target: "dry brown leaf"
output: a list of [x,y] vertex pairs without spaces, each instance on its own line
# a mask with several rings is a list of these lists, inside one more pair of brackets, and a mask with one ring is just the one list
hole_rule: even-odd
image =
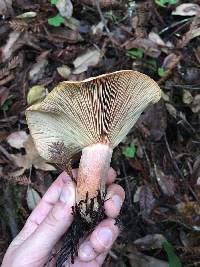
[[155,169],[156,175],[157,180],[160,187],[163,193],[168,196],[172,196],[174,195],[176,190],[176,186],[173,180],[172,181],[172,177],[168,175],[166,175],[160,170],[156,167]]
[[32,82],[36,82],[43,77],[44,72],[47,65],[48,65],[48,61],[45,59],[39,59],[38,62],[35,63],[32,67],[29,73],[29,78]]
[[3,62],[7,60],[12,54],[15,50],[15,45],[21,34],[19,31],[12,31],[9,35],[7,42],[1,49],[2,56],[2,60]]
[[197,15],[200,11],[200,6],[198,4],[192,3],[185,3],[183,4],[182,4],[176,7],[176,8],[172,13],[172,15],[187,16],[193,16]]
[[139,252],[130,251],[130,249],[129,248],[130,253],[128,255],[129,260],[130,264],[131,267],[169,267],[169,266],[168,262],[163,261],[155,258],[153,257],[147,256]]
[[68,79],[70,74],[71,74],[71,70],[68,66],[64,65],[60,67],[57,67],[57,70],[61,77],[65,79]]
[[149,234],[142,238],[135,240],[134,243],[136,246],[140,246],[140,248],[145,249],[153,249],[162,248],[163,246],[163,242],[167,240],[166,239],[163,235],[159,234]]
[[1,0],[0,3],[0,15],[9,15],[10,13],[10,16],[13,12],[12,4],[12,0]]
[[150,32],[148,36],[150,41],[151,41],[155,43],[160,46],[165,46],[165,43],[158,34],[154,32]]
[[64,23],[65,26],[72,30],[76,32],[79,32],[80,25],[80,21],[73,17],[69,17],[71,18],[65,20]]
[[184,89],[183,92],[183,96],[182,97],[183,103],[187,104],[191,104],[193,100],[193,96],[192,95],[189,91]]
[[7,87],[3,86],[1,86],[0,89],[0,107],[4,104],[7,99],[9,95],[9,89]]
[[24,131],[17,131],[12,133],[7,137],[7,141],[11,147],[19,149],[24,147],[24,142],[27,141],[28,137],[27,133]]
[[128,41],[125,45],[126,49],[129,50],[133,48],[138,48],[143,50],[145,54],[150,56],[154,58],[156,58],[161,54],[161,50],[159,48],[157,44],[148,39],[142,38],[135,38],[137,39],[132,39]]
[[141,189],[139,195],[139,200],[140,210],[143,217],[148,217],[150,214],[154,206],[155,200],[151,191],[148,186],[144,185]]
[[60,42],[66,42],[72,44],[78,43],[79,42],[83,40],[83,39],[77,29],[76,31],[64,28],[59,27],[53,27],[49,29],[49,34],[48,38],[49,40],[57,43]]
[[200,227],[200,219],[199,221],[200,213],[200,206],[197,202],[191,201],[187,201],[189,202],[182,202],[176,205],[177,210],[180,215],[181,215],[181,219],[187,224],[194,227]]
[[73,10],[73,6],[71,2],[71,0],[59,0],[56,2],[56,6],[59,11],[59,12],[61,15],[62,16],[67,19],[68,19],[72,16]]
[[85,71],[91,66],[96,66],[99,62],[101,58],[101,52],[98,50],[90,49],[92,50],[89,50],[85,53],[80,56],[77,57],[73,62],[75,69],[73,72],[73,74],[79,74]]
[[190,26],[190,30],[184,34],[184,35],[180,44],[180,47],[184,47],[185,46],[193,39],[199,36],[200,36],[200,16],[195,16],[192,21],[191,25]]
[[173,105],[169,103],[165,103],[166,108],[170,115],[175,118],[177,117],[177,110],[176,109]]
[[199,113],[200,111],[200,94],[196,95],[193,99],[193,100],[191,108],[194,113]]
[[29,169],[33,166],[32,165],[37,169],[43,170],[46,171],[51,171],[55,170],[54,166],[53,166],[45,161],[38,153],[36,149],[31,136],[28,136],[27,140],[23,143],[23,145],[26,151],[26,155],[16,154],[15,155],[13,154],[10,155],[13,161],[18,168],[19,166],[19,169],[13,172],[9,173],[10,176],[15,176],[15,177],[23,174],[25,170]]
[[27,190],[27,194],[26,198],[28,207],[31,211],[37,206],[41,199],[41,198],[37,191],[30,187],[29,186]]
[[30,135],[28,139],[24,144],[24,145],[27,155],[26,155],[29,159],[36,169],[40,169],[46,171],[51,171],[56,169],[50,164],[46,163],[46,161],[39,155],[37,150],[36,149],[35,145],[31,136]]

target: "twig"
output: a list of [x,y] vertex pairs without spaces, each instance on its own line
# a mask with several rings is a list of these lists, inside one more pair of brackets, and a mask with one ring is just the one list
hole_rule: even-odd
[[99,0],[95,0],[96,6],[101,19],[101,20],[103,23],[107,33],[110,35],[110,31],[107,26],[106,23],[105,19],[100,6],[100,1]]
[[191,18],[187,18],[185,19],[184,19],[180,21],[174,23],[169,26],[168,26],[159,32],[159,36],[160,35],[169,30],[172,28],[173,28],[185,22],[187,23],[188,21],[193,20]]

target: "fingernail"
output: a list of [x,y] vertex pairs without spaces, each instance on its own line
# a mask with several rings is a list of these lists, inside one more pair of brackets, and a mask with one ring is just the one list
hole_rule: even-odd
[[118,210],[120,210],[122,206],[122,202],[121,198],[117,195],[113,195],[111,198],[111,199]]
[[68,183],[66,184],[65,184],[62,190],[60,197],[60,201],[64,203],[74,204],[75,198],[75,191],[74,187],[72,183]]
[[107,227],[103,227],[97,232],[96,236],[97,240],[103,247],[107,248],[111,246],[112,244],[113,239],[113,235],[112,231],[108,228]]
[[89,243],[89,242],[85,244],[84,243],[81,247],[80,245],[79,252],[79,257],[83,260],[90,260],[95,257],[93,248],[91,246]]

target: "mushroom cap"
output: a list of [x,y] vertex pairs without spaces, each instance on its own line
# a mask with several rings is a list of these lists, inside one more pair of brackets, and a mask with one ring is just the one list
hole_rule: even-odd
[[26,110],[26,115],[30,131],[40,155],[49,161],[56,163],[60,163],[61,158],[65,158],[65,163],[85,147],[97,143],[102,143],[107,144],[113,148],[119,144],[136,122],[140,115],[149,104],[159,101],[162,92],[156,82],[144,74],[130,70],[123,70],[90,78],[82,81],[66,81],[62,82],[50,92],[46,98],[40,103],[33,105]]

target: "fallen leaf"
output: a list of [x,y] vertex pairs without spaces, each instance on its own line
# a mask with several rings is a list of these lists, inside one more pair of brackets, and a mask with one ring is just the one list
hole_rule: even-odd
[[132,143],[129,145],[131,146],[125,147],[122,148],[122,153],[125,157],[130,158],[134,158],[135,157],[136,149],[135,145]]
[[63,79],[68,79],[69,75],[71,74],[71,70],[68,66],[64,65],[62,66],[57,68],[57,70],[61,77],[65,78]]
[[29,137],[25,143],[24,144],[25,149],[27,154],[27,156],[36,169],[40,169],[46,171],[51,171],[55,170],[54,166],[48,163],[46,163],[46,160],[45,160],[39,155],[37,150],[36,149],[35,145],[31,136],[29,136]]
[[142,216],[146,218],[147,217],[149,216],[154,206],[155,200],[151,191],[148,186],[144,185],[141,189],[139,195],[139,201],[140,209]]
[[28,140],[28,136],[26,132],[24,131],[17,131],[12,133],[7,137],[7,141],[11,147],[18,149],[23,148],[24,146],[24,142]]
[[169,267],[182,267],[182,265],[179,258],[178,257],[175,253],[174,250],[173,246],[172,246],[167,240],[163,242],[163,247],[167,254],[168,255]]
[[80,34],[76,29],[76,31],[68,29],[67,29],[60,27],[59,28],[51,27],[51,29],[49,29],[49,34],[48,39],[54,42],[64,42],[72,44],[82,41],[83,39]]
[[159,101],[159,102],[154,105],[153,105],[147,109],[138,121],[137,125],[138,125],[142,132],[144,131],[143,126],[144,126],[148,129],[150,137],[156,141],[160,140],[163,136],[164,135],[167,128],[167,114],[164,101]]
[[10,155],[12,159],[16,166],[20,168],[19,170],[9,173],[10,176],[18,176],[23,174],[25,170],[29,169],[33,166],[32,165],[37,169],[43,170],[46,171],[51,171],[55,170],[54,166],[46,162],[38,153],[34,144],[33,140],[31,136],[28,136],[27,140],[23,143],[24,147],[26,151],[26,155],[18,154],[12,154]]
[[177,110],[176,109],[173,105],[169,103],[165,103],[166,108],[170,115],[175,118],[177,117]]
[[166,262],[158,259],[154,257],[147,256],[139,252],[131,251],[129,250],[128,256],[130,264],[131,267],[169,267],[169,264]]
[[71,18],[65,20],[64,23],[65,26],[74,31],[78,32],[80,27],[80,21],[73,17],[69,17]]
[[182,202],[177,204],[176,207],[177,211],[181,216],[181,220],[185,222],[187,224],[191,226],[200,226],[200,219],[199,221],[200,213],[200,206],[197,202],[193,201],[189,201],[187,202]]
[[40,59],[34,64],[29,72],[29,78],[32,82],[36,82],[43,77],[44,72],[47,65],[48,65],[48,61],[45,59],[42,58]]
[[176,7],[176,8],[173,12],[172,10],[172,15],[187,16],[193,16],[197,15],[200,11],[200,6],[198,4],[192,3],[186,3],[182,4]]
[[28,105],[31,105],[37,102],[39,102],[43,100],[47,94],[46,90],[43,86],[39,85],[34,85],[36,86],[31,87],[28,92],[27,97],[27,101]]
[[176,186],[173,180],[172,181],[172,177],[168,175],[166,175],[160,170],[156,167],[155,169],[156,175],[157,180],[160,187],[163,193],[168,196],[172,196],[174,195],[176,190]]
[[129,50],[133,48],[138,48],[143,50],[145,54],[151,57],[156,58],[161,54],[161,50],[159,48],[157,44],[148,39],[142,38],[137,38],[135,39],[130,39],[125,45],[126,49]]
[[1,49],[2,56],[2,60],[3,62],[7,60],[12,54],[15,50],[15,44],[19,38],[21,34],[21,32],[17,31],[12,31],[9,35],[8,39],[6,43]]
[[35,209],[35,208],[38,204],[40,202],[41,198],[37,191],[30,187],[28,187],[27,192],[26,198],[28,207],[31,211]]
[[179,56],[174,53],[170,53],[170,54],[166,56],[163,62],[162,67],[163,68],[166,70],[170,70],[175,67],[173,66],[176,65],[180,58],[180,56]]
[[103,32],[104,24],[102,21],[98,23],[99,24],[94,25],[91,27],[91,31],[93,35],[100,34]]
[[59,0],[56,2],[56,6],[59,11],[60,15],[64,17],[65,18],[69,19],[72,15],[73,11],[73,6],[71,2],[71,0]]
[[189,91],[184,89],[183,92],[183,96],[182,97],[183,103],[187,104],[191,104],[193,100],[193,96],[192,95]]
[[200,111],[200,94],[196,95],[193,99],[193,100],[191,108],[194,113],[199,113]]
[[13,11],[12,4],[12,0],[1,0],[0,3],[0,15],[7,15],[5,16],[9,15],[12,15]]
[[137,191],[136,189],[134,196],[133,197],[133,201],[134,203],[139,202],[140,198],[140,192],[142,188],[142,186],[137,187]]
[[92,50],[88,50],[85,54],[83,54],[75,59],[73,62],[75,70],[74,69],[73,74],[79,74],[85,71],[91,66],[95,66],[99,63],[101,56],[101,52],[98,50],[90,49]]
[[159,234],[149,234],[142,238],[135,240],[134,243],[136,246],[141,246],[139,247],[146,250],[147,249],[155,249],[162,248],[163,244],[163,243],[166,239],[163,235]]
[[9,89],[7,87],[1,86],[0,87],[0,107],[3,106],[3,105],[7,99],[9,95]]
[[150,41],[151,41],[155,43],[160,46],[165,46],[165,43],[158,34],[154,32],[150,32],[148,36]]
[[28,11],[30,12],[26,12],[15,17],[18,18],[22,18],[20,19],[27,18],[33,18],[37,16],[37,13],[33,11]]
[[48,24],[52,26],[57,27],[61,26],[61,24],[63,24],[65,20],[59,13],[57,15],[48,19]]
[[191,25],[190,23],[190,27],[189,31],[186,32],[183,36],[181,42],[179,42],[179,45],[181,48],[185,46],[193,39],[199,36],[200,36],[200,16],[195,16],[193,19]]

